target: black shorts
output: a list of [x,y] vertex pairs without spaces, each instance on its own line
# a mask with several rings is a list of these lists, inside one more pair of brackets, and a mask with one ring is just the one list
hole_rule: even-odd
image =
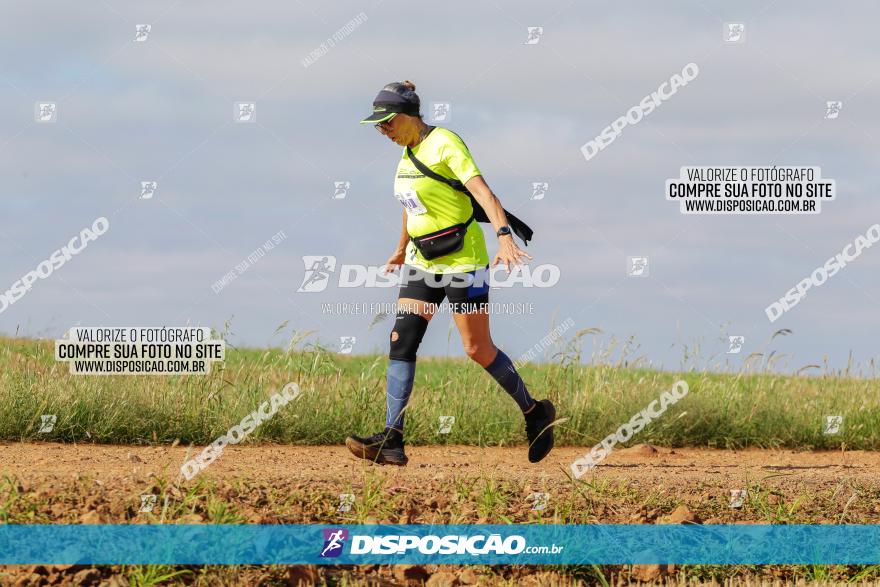
[[487,312],[490,285],[488,264],[484,269],[465,273],[445,274],[428,273],[412,265],[403,265],[401,269],[401,280],[398,298],[411,298],[439,306],[447,296],[454,313]]

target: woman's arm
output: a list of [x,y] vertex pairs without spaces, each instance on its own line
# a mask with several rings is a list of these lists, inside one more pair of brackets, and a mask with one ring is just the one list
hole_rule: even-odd
[[384,275],[394,271],[397,267],[402,267],[405,261],[406,248],[409,238],[406,228],[407,220],[407,214],[405,209],[403,212],[403,227],[400,239],[397,247],[381,270]]
[[465,186],[470,192],[486,213],[494,229],[495,234],[503,226],[508,226],[508,222],[500,201],[491,190],[481,175],[476,175],[467,182]]
[[[500,201],[491,190],[481,175],[476,175],[467,181],[465,185],[479,205],[483,208],[496,233],[503,226],[508,226],[508,221]],[[499,250],[492,264],[493,268],[499,261],[503,262],[508,272],[510,271],[510,264],[519,265],[521,257],[532,258],[529,254],[521,250],[514,241],[512,234],[499,236]]]
[[407,230],[407,213],[405,209],[403,212],[403,223],[402,230],[399,241],[398,245],[395,251],[396,254],[405,254],[407,245],[409,241],[409,236]]

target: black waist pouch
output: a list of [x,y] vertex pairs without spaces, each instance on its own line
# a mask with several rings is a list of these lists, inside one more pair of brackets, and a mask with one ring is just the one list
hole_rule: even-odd
[[465,235],[469,224],[474,220],[473,213],[470,218],[464,223],[458,224],[427,234],[415,237],[410,236],[410,239],[423,257],[427,260],[433,259],[460,251],[463,247]]

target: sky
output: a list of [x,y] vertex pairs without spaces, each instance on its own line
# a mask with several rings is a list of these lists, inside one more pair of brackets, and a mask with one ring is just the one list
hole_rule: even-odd
[[[340,349],[340,337],[355,337],[352,353],[387,353],[391,319],[370,313],[344,316],[325,314],[321,304],[391,304],[396,288],[339,287],[335,271],[320,292],[301,292],[307,256],[334,257],[337,265],[383,266],[398,242],[402,213],[391,189],[401,148],[359,121],[385,83],[414,80],[426,122],[452,129],[464,139],[484,177],[503,205],[534,228],[530,265],[553,264],[560,272],[554,286],[491,289],[489,300],[530,313],[492,315],[492,340],[514,360],[539,344],[536,360],[551,360],[556,347],[544,349],[540,342],[565,321],[564,342],[583,329],[582,358],[637,359],[646,367],[740,369],[750,354],[775,352],[775,369],[791,373],[809,365],[871,373],[880,318],[880,247],[869,248],[771,324],[764,309],[880,220],[877,191],[880,73],[874,24],[880,11],[873,3],[776,2],[453,2],[435,6],[398,2],[277,2],[224,3],[159,1],[138,5],[112,0],[76,4],[36,1],[7,4],[0,27],[0,294],[97,219],[107,217],[110,229],[0,312],[0,333],[57,339],[71,326],[210,326],[227,332],[234,346],[286,346],[296,330],[309,341]],[[836,182],[837,196],[814,215],[686,215],[664,197],[664,183],[684,166],[814,166]],[[691,62],[700,74],[588,161],[580,148]],[[419,356],[466,356],[448,313],[432,321]],[[629,257],[648,257],[648,275],[627,276]],[[742,42],[725,41],[727,22],[744,24]],[[55,103],[53,121],[36,121],[38,103]],[[238,102],[255,104],[252,121],[236,121]],[[433,102],[450,104],[447,120],[433,121]],[[491,225],[482,224],[491,259],[498,249]],[[274,236],[278,242],[253,262],[245,259]],[[730,353],[729,336],[744,336],[740,353]],[[838,117],[827,118],[827,101],[842,102]],[[153,197],[143,198],[142,183],[156,181]],[[135,41],[136,26],[150,24],[145,40]],[[547,182],[548,190],[536,199],[532,184]],[[337,197],[336,182],[346,182],[345,197]]]

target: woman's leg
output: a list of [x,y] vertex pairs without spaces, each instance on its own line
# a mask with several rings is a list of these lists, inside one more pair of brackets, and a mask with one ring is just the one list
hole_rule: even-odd
[[406,465],[408,461],[404,451],[403,430],[405,410],[409,401],[415,376],[416,353],[429,322],[436,310],[437,305],[445,295],[442,289],[430,288],[423,279],[416,277],[401,287],[398,296],[398,308],[390,338],[389,364],[387,371],[386,406],[386,426],[384,430],[370,437],[350,436],[346,438],[346,445],[354,455],[381,464]]
[[[545,458],[554,445],[553,430],[556,418],[555,408],[548,398],[537,402],[531,397],[523,381],[508,356],[494,345],[491,338],[489,326],[489,314],[480,306],[488,302],[488,292],[469,299],[460,304],[461,311],[454,312],[454,320],[459,330],[464,348],[469,357],[482,366],[505,390],[517,403],[524,415],[526,424],[526,432],[529,443],[528,458],[530,462],[535,463]],[[451,301],[455,294],[446,289]]]
[[391,428],[401,433],[403,432],[405,413],[411,394],[415,376],[417,350],[436,308],[432,302],[412,298],[402,297],[398,299],[398,310],[390,337],[389,365],[387,371],[386,404],[386,428]]
[[489,314],[482,311],[463,313],[454,313],[454,319],[460,333],[463,346],[466,353],[470,358],[482,366],[517,403],[524,414],[532,411],[536,402],[530,395],[525,384],[507,355],[495,346],[491,338],[489,323]]
[[443,286],[437,287],[437,276],[410,265],[403,264],[400,275],[401,280],[397,302],[398,306],[390,339],[389,363],[387,371],[386,406],[386,427],[395,438],[402,438],[406,408],[412,391],[415,375],[417,351],[431,319],[446,295]]

